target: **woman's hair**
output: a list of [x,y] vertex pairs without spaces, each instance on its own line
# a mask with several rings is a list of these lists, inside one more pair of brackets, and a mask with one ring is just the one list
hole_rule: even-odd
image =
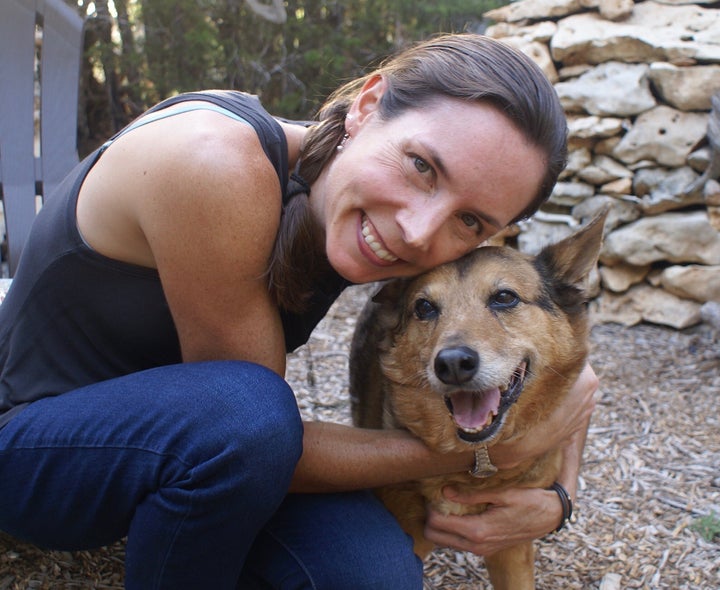
[[[529,142],[543,151],[547,165],[543,182],[529,204],[514,221],[529,217],[547,200],[560,173],[567,163],[567,126],[564,112],[553,87],[539,68],[529,57],[492,38],[474,34],[453,34],[439,36],[417,44],[388,59],[370,74],[346,84],[332,94],[318,113],[318,123],[309,129],[301,153],[299,174],[311,185],[335,154],[345,132],[345,118],[351,105],[368,79],[379,74],[383,76],[387,87],[380,100],[379,115],[385,119],[392,119],[411,109],[430,106],[435,99],[447,97],[493,104],[525,135]],[[301,312],[312,292],[316,279],[329,269],[324,247],[324,231],[313,217],[306,195],[297,195],[286,205],[270,266],[270,288],[279,305],[288,311]]]

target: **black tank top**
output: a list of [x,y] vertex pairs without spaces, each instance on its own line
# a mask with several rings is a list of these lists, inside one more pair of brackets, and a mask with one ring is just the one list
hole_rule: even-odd
[[[102,155],[103,146],[85,158],[48,197],[35,221],[10,289],[0,309],[0,427],[28,403],[43,397],[56,395],[99,381],[154,367],[182,362],[179,341],[157,270],[110,259],[91,249],[83,240],[77,228],[76,205],[79,189],[88,172]],[[215,91],[178,95],[150,109],[149,114],[184,101],[206,101],[227,110],[251,125],[257,133],[266,154],[277,172],[281,187],[287,187],[289,178],[287,144],[283,129],[262,107],[255,97],[240,92]],[[347,284],[339,275],[332,275],[317,291],[308,312],[301,315],[282,313],[287,352],[306,342],[311,332]],[[286,188],[278,198],[285,200]]]

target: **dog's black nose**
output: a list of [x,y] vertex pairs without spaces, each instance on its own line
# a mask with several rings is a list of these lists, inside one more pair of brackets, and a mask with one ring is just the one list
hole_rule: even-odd
[[479,357],[476,351],[466,346],[460,346],[458,347],[446,348],[440,351],[437,355],[434,362],[434,369],[438,378],[444,383],[452,385],[460,385],[465,383],[472,379],[478,369],[479,363]]

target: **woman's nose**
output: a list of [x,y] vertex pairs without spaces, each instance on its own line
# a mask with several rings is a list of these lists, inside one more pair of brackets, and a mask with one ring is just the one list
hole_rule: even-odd
[[437,235],[444,222],[444,212],[440,211],[438,207],[434,207],[426,201],[425,203],[415,203],[411,206],[399,210],[396,216],[396,220],[401,230],[404,242],[413,248],[422,251],[428,251]]

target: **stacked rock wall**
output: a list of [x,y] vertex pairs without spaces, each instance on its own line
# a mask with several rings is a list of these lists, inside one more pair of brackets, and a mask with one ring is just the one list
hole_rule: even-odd
[[717,306],[720,301],[720,185],[715,181],[720,171],[720,4],[618,0],[520,0],[484,14],[493,23],[485,33],[523,50],[541,66],[555,87],[569,118],[569,163],[546,206],[534,221],[523,225],[517,239],[520,250],[533,251],[572,232],[575,226],[608,204],[610,208],[593,309],[596,321],[614,321],[630,325],[645,321],[683,328],[700,322],[708,305]]

